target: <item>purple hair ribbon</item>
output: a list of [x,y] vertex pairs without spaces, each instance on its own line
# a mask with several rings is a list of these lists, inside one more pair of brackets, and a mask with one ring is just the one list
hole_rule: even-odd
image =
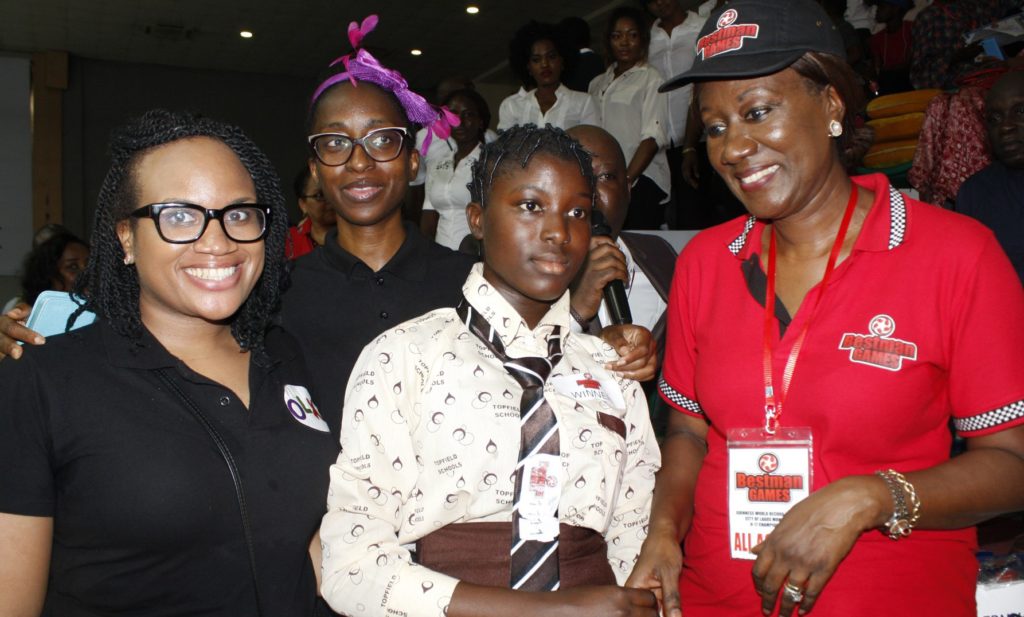
[[460,118],[445,108],[437,108],[420,95],[410,90],[407,81],[398,71],[384,67],[371,53],[359,47],[365,36],[375,28],[378,22],[378,15],[370,15],[364,19],[361,25],[353,21],[348,25],[348,37],[356,52],[332,60],[330,67],[342,62],[346,71],[331,76],[318,86],[311,98],[311,106],[329,88],[347,79],[355,86],[361,81],[371,83],[394,94],[410,120],[429,129],[420,150],[421,154],[425,154],[432,140],[432,135],[446,140],[451,132],[451,128],[460,124]]

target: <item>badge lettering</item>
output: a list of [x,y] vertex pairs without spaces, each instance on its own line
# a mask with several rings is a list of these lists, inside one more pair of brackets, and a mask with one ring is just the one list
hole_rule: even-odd
[[284,385],[284,403],[291,416],[300,423],[317,431],[328,432],[330,428],[321,416],[308,391],[304,386]]
[[720,17],[716,25],[717,29],[713,32],[699,39],[696,46],[698,55],[704,60],[725,53],[738,50],[743,47],[746,38],[757,39],[759,34],[759,24],[734,24],[739,16],[735,9],[727,9]]
[[870,334],[844,333],[841,338],[838,349],[849,350],[850,361],[895,372],[901,370],[903,360],[917,360],[917,347],[914,343],[891,337],[896,327],[893,318],[883,313],[871,319],[869,323]]

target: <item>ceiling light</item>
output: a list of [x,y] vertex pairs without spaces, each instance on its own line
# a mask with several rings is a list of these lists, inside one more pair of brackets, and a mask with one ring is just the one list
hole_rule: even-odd
[[423,52],[419,49],[410,49],[410,54],[414,56],[421,56]]
[[242,38],[246,39],[250,39],[254,37],[253,32],[252,32],[248,30],[242,30],[239,34]]
[[474,5],[470,5],[466,7],[466,12],[469,14],[478,14],[480,10],[480,8]]

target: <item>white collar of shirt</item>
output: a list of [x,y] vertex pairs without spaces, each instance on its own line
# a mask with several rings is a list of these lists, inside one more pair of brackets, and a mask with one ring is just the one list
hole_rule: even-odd
[[497,332],[510,357],[521,357],[528,354],[535,355],[538,348],[546,351],[546,341],[555,326],[561,326],[563,341],[570,331],[569,296],[568,290],[554,303],[532,331],[518,313],[492,284],[483,277],[484,263],[477,263],[473,267],[462,289],[465,298],[487,321]]
[[[538,110],[541,108],[536,97],[536,88],[527,91],[522,85],[516,95],[520,99]],[[556,101],[548,111],[548,113],[573,92],[560,82],[555,91]]]

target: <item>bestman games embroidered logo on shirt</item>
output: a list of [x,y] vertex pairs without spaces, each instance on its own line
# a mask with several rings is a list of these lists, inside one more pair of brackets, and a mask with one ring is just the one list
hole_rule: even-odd
[[892,317],[881,313],[869,321],[869,330],[871,334],[844,333],[839,346],[839,350],[850,350],[850,361],[893,371],[900,371],[904,359],[911,360],[917,360],[917,348],[916,344],[891,337],[897,327]]
[[717,30],[700,38],[697,43],[697,52],[703,60],[728,52],[737,50],[742,48],[746,38],[757,39],[759,32],[759,24],[736,24],[739,15],[735,9],[729,9],[722,13],[717,23]]

